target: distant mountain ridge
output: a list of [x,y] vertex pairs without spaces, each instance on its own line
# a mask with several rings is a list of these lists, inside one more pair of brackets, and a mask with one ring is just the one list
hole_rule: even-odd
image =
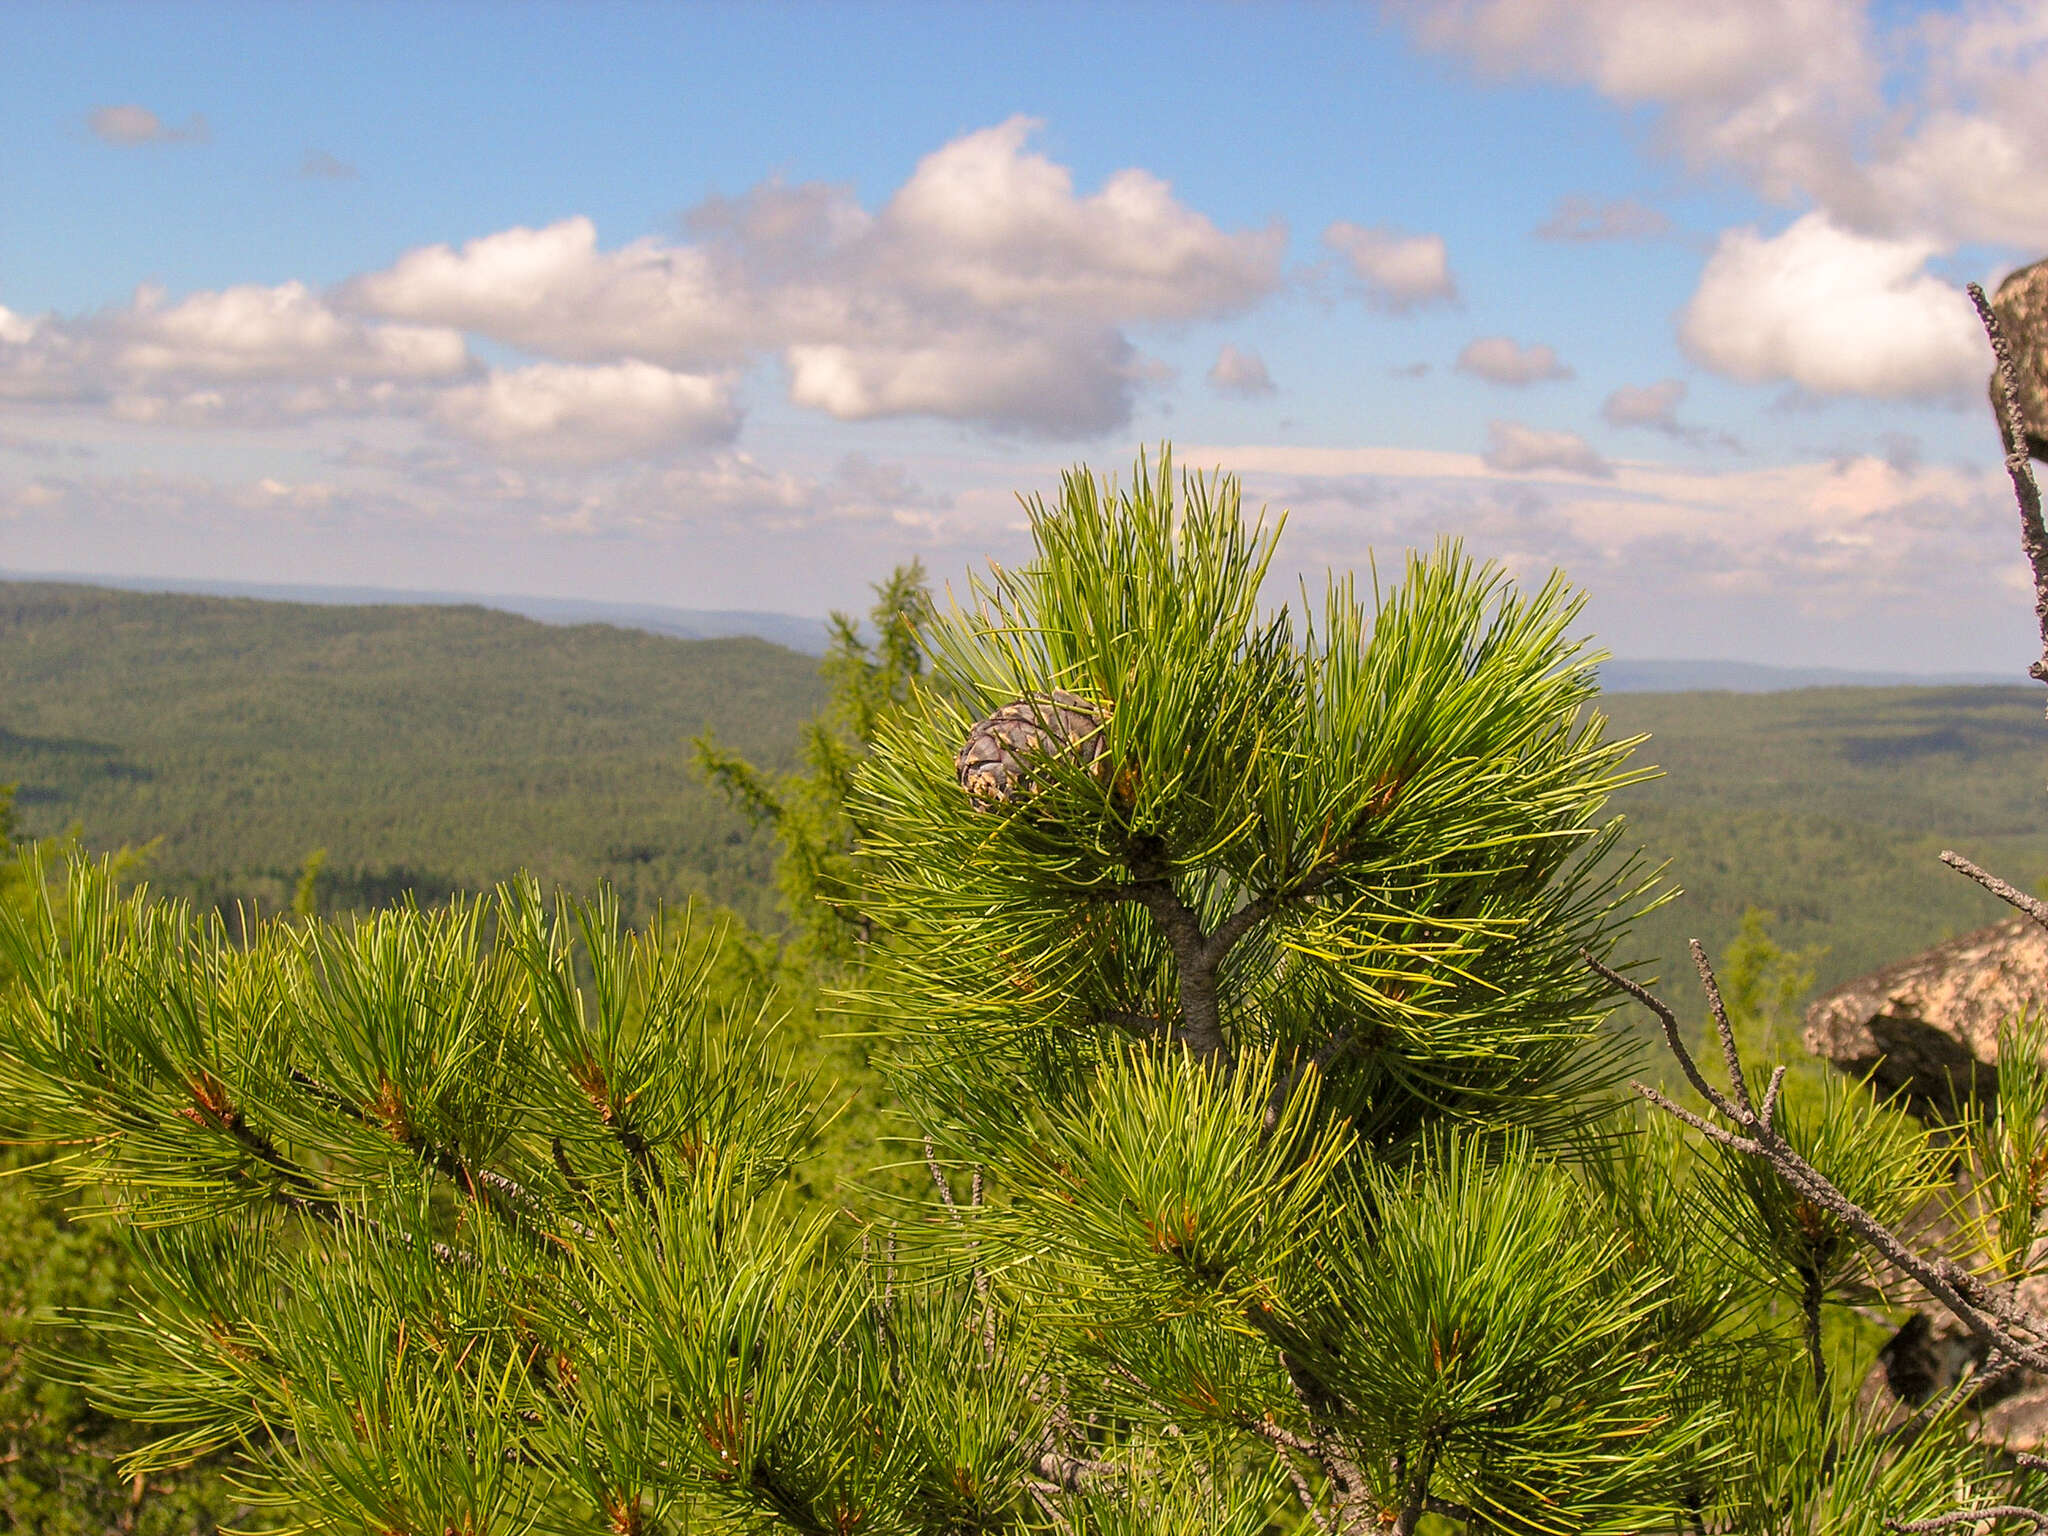
[[827,644],[827,627],[820,619],[773,612],[741,610],[709,610],[536,596],[303,584],[269,584],[206,579],[12,571],[0,570],[0,581],[59,583],[139,592],[230,597],[331,606],[480,606],[554,625],[599,623],[687,639],[760,638],[807,655],[823,655]]
[[2024,670],[2017,667],[2012,675],[1987,672],[1920,673],[1781,666],[1729,660],[1660,659],[1654,660],[1617,659],[1601,665],[1602,688],[1609,693],[1670,693],[1712,691],[1742,693],[1768,693],[1813,688],[1850,687],[1854,688],[2015,686],[2026,682]]
[[[829,634],[824,620],[783,613],[751,610],[705,610],[571,598],[306,584],[268,584],[205,579],[0,571],[0,580],[67,583],[133,591],[233,597],[324,605],[472,605],[507,612],[552,625],[597,623],[688,639],[756,637],[804,654],[823,655]],[[1667,659],[1615,660],[1601,666],[1602,687],[1613,693],[1717,691],[1741,693],[1767,693],[1819,687],[2004,686],[2024,682],[2023,670],[2010,676],[1988,672],[1919,673],[1782,666],[1727,660]]]

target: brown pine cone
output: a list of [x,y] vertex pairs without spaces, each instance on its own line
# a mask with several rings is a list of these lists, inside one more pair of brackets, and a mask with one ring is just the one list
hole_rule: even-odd
[[956,756],[956,774],[965,792],[982,809],[991,809],[1035,793],[1041,787],[1029,772],[1030,760],[1063,754],[1084,765],[1100,780],[1108,771],[1102,718],[1085,700],[1060,690],[1049,695],[1018,701],[1002,707],[973,726]]

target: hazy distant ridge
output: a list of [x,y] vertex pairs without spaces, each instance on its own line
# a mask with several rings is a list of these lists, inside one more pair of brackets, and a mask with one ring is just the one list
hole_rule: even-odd
[[1817,687],[1907,687],[2016,686],[2027,682],[2023,666],[2016,666],[2011,676],[1988,672],[1917,673],[1778,666],[1729,660],[1616,660],[1601,666],[1603,689],[1613,693],[1719,691],[1742,693],[1765,693]]
[[133,591],[233,597],[324,605],[480,606],[558,625],[601,623],[688,639],[713,639],[754,636],[806,654],[822,655],[828,639],[823,620],[781,613],[739,610],[698,610],[651,604],[627,604],[568,598],[368,587],[254,583],[207,579],[0,571],[0,580],[62,583]]
[[[15,572],[0,570],[0,580],[61,582],[144,592],[165,592],[327,605],[477,605],[556,625],[599,623],[688,639],[711,639],[754,636],[805,654],[822,655],[828,639],[823,620],[788,614],[746,610],[700,610],[653,604],[631,604],[582,599],[365,587],[253,583],[205,579]],[[2023,684],[2024,668],[2016,668],[2011,676],[1988,672],[1916,673],[1777,666],[1725,660],[1622,660],[1611,661],[1601,668],[1604,689],[1614,693],[1712,691],[1763,693],[1815,687],[1971,686]]]

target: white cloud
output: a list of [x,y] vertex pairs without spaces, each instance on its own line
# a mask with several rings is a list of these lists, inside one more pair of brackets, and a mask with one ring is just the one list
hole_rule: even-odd
[[1848,125],[1881,106],[1878,70],[1869,51],[1863,5],[1856,0],[1477,0],[1418,0],[1393,7],[1409,16],[1423,44],[1463,55],[1495,77],[1525,74],[1571,83],[1586,82],[1617,103],[1663,107],[1665,139],[1693,165],[1732,166],[1750,174],[1771,197],[1787,196],[1846,163]]
[[410,251],[389,269],[356,279],[341,290],[349,306],[395,318],[450,326],[563,360],[590,361],[629,355],[679,364],[727,363],[745,354],[747,315],[722,289],[738,283],[714,271],[711,252],[643,239],[607,254],[599,251],[594,223],[578,216],[541,229],[514,228],[472,240],[457,250],[443,244]]
[[1517,474],[1554,470],[1574,475],[1602,478],[1612,476],[1612,469],[1584,438],[1572,433],[1537,429],[1510,421],[1496,420],[1489,423],[1488,445],[1482,459],[1488,467],[1504,473]]
[[673,372],[649,363],[630,361],[617,364],[588,366],[541,364],[492,374],[479,383],[452,388],[439,395],[434,408],[443,425],[463,436],[516,457],[559,462],[590,463],[673,448],[682,444],[727,441],[737,432],[739,418],[727,380]]
[[1219,393],[1247,398],[1275,393],[1275,386],[1260,354],[1254,349],[1241,349],[1233,344],[1225,343],[1207,375],[1208,382]]
[[1279,229],[1228,235],[1174,198],[1169,184],[1140,169],[1118,171],[1092,196],[1076,198],[1070,171],[1025,148],[1038,123],[1015,116],[999,126],[966,135],[926,157],[876,220],[884,246],[919,274],[919,286],[955,294],[980,310],[1007,310],[1027,305],[1100,321],[1186,319],[1234,312],[1275,286],[1285,237]]
[[2048,6],[2006,0],[1962,0],[1954,7],[1883,9],[1856,0],[1394,0],[1424,44],[1466,57],[1485,72],[1589,84],[1616,104],[1649,109],[1662,142],[1695,169],[1734,172],[1770,201],[1810,210],[1774,241],[1745,229],[1725,233],[1688,311],[1683,337],[1694,356],[1738,380],[1788,380],[1818,393],[1927,397],[1963,387],[1977,371],[1960,297],[1927,271],[1928,259],[1977,242],[2033,256],[2048,242]]
[[1445,240],[1439,235],[1410,235],[1394,229],[1362,227],[1342,220],[1332,223],[1322,234],[1323,245],[1345,257],[1370,306],[1397,314],[1425,305],[1454,302],[1458,295],[1457,284],[1449,266]]
[[764,351],[782,355],[793,401],[847,419],[922,414],[1058,435],[1101,432],[1127,421],[1136,384],[1145,374],[1127,327],[1238,314],[1278,287],[1285,230],[1226,232],[1178,201],[1166,183],[1140,169],[1117,172],[1094,194],[1077,195],[1070,171],[1027,147],[1036,123],[1016,118],[955,140],[928,156],[878,212],[869,213],[844,188],[767,184],[738,199],[712,201],[690,215],[691,243],[645,239],[605,252],[589,219],[497,232],[461,246],[424,247],[346,286],[345,301],[369,313],[477,332],[558,360],[592,362],[631,357],[690,372],[733,367]]
[[1745,383],[1787,382],[1818,395],[1860,394],[1888,398],[1941,396],[1981,386],[1989,357],[1968,301],[1957,289],[1925,272],[1924,264],[1936,249],[1930,241],[1884,239],[1853,234],[1818,212],[1806,215],[1774,238],[1744,227],[1723,233],[1680,323],[1681,342],[1698,362]]
[[142,289],[131,308],[111,321],[115,367],[139,374],[181,373],[220,378],[289,378],[340,374],[377,378],[443,378],[465,371],[470,362],[462,335],[447,327],[367,323],[341,314],[296,280],[273,287],[246,285],[195,294],[166,308],[161,291]]
[[1537,238],[1574,243],[1655,239],[1670,233],[1671,223],[1661,211],[1633,199],[1600,202],[1576,193],[1560,198],[1549,217],[1534,232]]
[[1678,435],[1682,430],[1676,416],[1676,409],[1687,393],[1686,383],[1676,379],[1666,379],[1644,386],[1621,385],[1609,395],[1602,406],[1602,416],[1609,424],[1621,427],[1643,427]]
[[166,124],[153,112],[137,103],[98,106],[87,115],[87,128],[103,142],[124,146],[152,143],[205,142],[211,135],[205,116],[194,113],[183,126],[174,127]]
[[1462,349],[1455,363],[1459,370],[1497,384],[1518,387],[1543,381],[1572,379],[1573,371],[1561,363],[1554,349],[1546,344],[1532,344],[1526,347],[1505,336],[1476,338]]
[[929,343],[798,344],[783,350],[792,402],[850,421],[909,415],[926,415],[979,422],[991,428],[1059,436],[1088,436],[1119,426],[1129,417],[1134,384],[1145,372],[1131,345],[1117,331],[1092,328],[1021,330],[987,339],[987,350],[977,349],[967,337],[936,334]]
[[1845,226],[1868,234],[1935,239],[1944,249],[1965,242],[2001,243],[2037,251],[2048,239],[2048,81],[2048,9],[2006,0],[1966,0],[1956,8],[1891,21],[1858,0],[1394,0],[1424,45],[1464,56],[1489,75],[1529,75],[1592,86],[1614,102],[1656,110],[1663,141],[1695,168],[1734,170],[1774,202],[1810,202]]

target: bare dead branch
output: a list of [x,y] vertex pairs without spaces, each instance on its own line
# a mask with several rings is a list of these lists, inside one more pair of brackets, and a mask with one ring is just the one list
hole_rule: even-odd
[[[1667,1043],[1688,1080],[1732,1129],[1716,1125],[1682,1108],[1647,1085],[1635,1083],[1636,1090],[1657,1106],[1729,1149],[1764,1162],[1788,1185],[1828,1213],[1931,1295],[1984,1344],[2038,1370],[2048,1370],[2048,1352],[2038,1340],[2048,1336],[2048,1321],[2023,1313],[1954,1263],[1917,1254],[1899,1236],[1853,1202],[1798,1153],[1750,1101],[1743,1078],[1735,1077],[1733,1098],[1717,1091],[1704,1077],[1679,1033],[1675,1014],[1646,990],[1582,951],[1584,961],[1607,981],[1647,1005],[1661,1022]],[[1734,1054],[1733,1031],[1724,1010],[1718,1010],[1715,1023],[1725,1053]],[[1775,1116],[1779,1080],[1776,1074],[1766,1102]],[[1697,945],[1693,946],[1704,974],[1712,972]]]
[[1950,850],[1942,850],[1939,856],[1943,863],[1963,874],[1997,897],[2044,926],[2048,926],[2048,903],[2031,896],[1998,877],[1984,870],[1965,857]]
[[1306,1480],[1292,1460],[1282,1457],[1286,1474],[1297,1497],[1309,1517],[1326,1536],[1332,1536],[1334,1528],[1328,1516],[1321,1510]]
[[1910,1522],[1887,1520],[1887,1528],[1900,1533],[1932,1532],[1972,1524],[2024,1520],[2032,1524],[2036,1532],[2048,1532],[2048,1514],[2019,1505],[1998,1505],[1963,1511]]
[[940,1193],[944,1207],[955,1226],[960,1225],[962,1221],[950,1183],[936,1156],[936,1150],[931,1136],[927,1134],[923,1140],[923,1148],[928,1169]]
[[1747,1086],[1735,1041],[1735,1037],[1716,978],[1699,941],[1691,940],[1688,947],[1714,1018],[1728,1076],[1736,1102],[1746,1107],[1750,1102]]

